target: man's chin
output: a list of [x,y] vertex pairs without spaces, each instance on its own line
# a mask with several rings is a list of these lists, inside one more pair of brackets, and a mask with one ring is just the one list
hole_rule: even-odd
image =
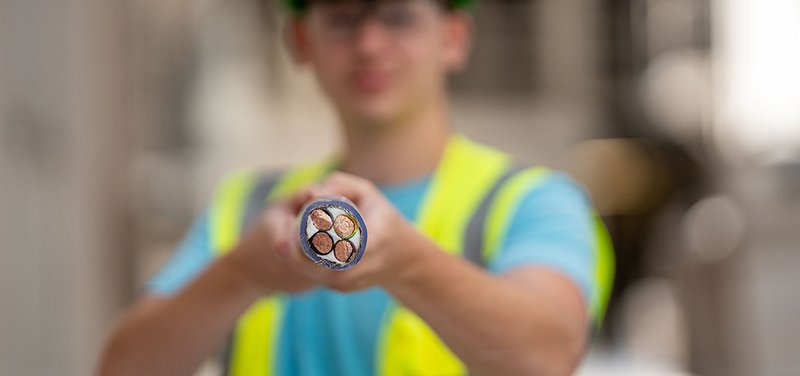
[[350,117],[365,126],[380,128],[388,127],[398,122],[399,118],[400,118],[399,113],[393,106],[388,106],[387,104],[371,103],[361,103],[349,109]]

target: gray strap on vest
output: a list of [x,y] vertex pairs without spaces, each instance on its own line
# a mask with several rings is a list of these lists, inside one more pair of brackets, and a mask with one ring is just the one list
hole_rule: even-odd
[[[464,251],[463,256],[470,261],[482,268],[487,268],[488,261],[483,256],[483,247],[486,223],[488,212],[499,191],[510,179],[518,173],[526,169],[524,166],[514,165],[507,170],[495,183],[491,190],[485,196],[476,210],[473,214],[468,225],[464,241]],[[468,376],[472,374],[469,370],[466,374]]]
[[[241,227],[241,233],[245,232],[256,222],[264,208],[268,196],[283,174],[283,172],[275,172],[271,173],[264,173],[260,174],[256,183],[248,195],[243,207]],[[230,370],[234,339],[236,334],[235,329],[228,338],[221,355],[221,358],[223,366],[224,374],[229,374]]]
[[248,230],[253,223],[258,219],[266,203],[266,199],[283,174],[282,172],[264,173],[259,176],[258,180],[248,196],[244,208],[241,231],[243,233]]
[[223,350],[220,354],[220,360],[222,365],[223,375],[230,375],[231,366],[233,351],[233,346],[235,334],[236,329],[234,328],[230,334],[229,334],[224,346]]
[[483,268],[487,266],[488,261],[483,258],[483,247],[486,222],[489,210],[499,191],[511,177],[528,168],[524,166],[514,165],[507,170],[495,183],[491,190],[483,199],[471,218],[464,236],[464,257],[468,260]]

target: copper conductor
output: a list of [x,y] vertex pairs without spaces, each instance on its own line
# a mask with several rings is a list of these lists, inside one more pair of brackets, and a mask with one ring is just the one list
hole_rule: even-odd
[[321,230],[326,231],[330,230],[333,225],[333,221],[331,217],[328,213],[321,209],[316,209],[310,212],[309,217],[315,227]]
[[354,235],[356,231],[356,227],[355,220],[348,215],[340,215],[336,217],[333,227],[337,235],[338,235],[343,239],[349,239]]
[[345,263],[349,262],[355,250],[354,245],[350,241],[346,240],[341,240],[336,243],[334,249],[334,254],[335,258],[341,262]]
[[320,254],[326,254],[332,251],[333,245],[333,241],[332,237],[328,234],[324,232],[319,232],[311,237],[311,242],[315,251]]

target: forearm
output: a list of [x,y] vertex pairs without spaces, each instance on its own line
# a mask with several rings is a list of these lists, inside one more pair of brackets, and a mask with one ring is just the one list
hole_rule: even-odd
[[420,236],[412,236],[406,247],[417,259],[403,278],[385,287],[396,298],[423,318],[475,374],[569,374],[580,357],[586,330],[583,318],[564,313],[545,286],[520,285],[506,278],[492,276],[467,261],[441,251],[436,245]]
[[214,263],[192,283],[174,297],[154,302],[143,302],[132,309],[126,316],[113,334],[105,352],[100,371],[102,375],[164,375],[189,374],[224,341],[239,316],[264,293],[241,274],[230,257],[223,257]]

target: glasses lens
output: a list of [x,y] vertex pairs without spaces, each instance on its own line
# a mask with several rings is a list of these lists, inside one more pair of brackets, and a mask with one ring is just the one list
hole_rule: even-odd
[[365,5],[360,3],[343,3],[320,5],[318,13],[319,27],[324,36],[342,39],[353,38],[366,21],[375,21],[391,36],[399,38],[410,35],[421,28],[428,19],[434,19],[430,15],[435,14],[436,6],[428,1],[416,0],[396,1],[381,2],[376,6]]

